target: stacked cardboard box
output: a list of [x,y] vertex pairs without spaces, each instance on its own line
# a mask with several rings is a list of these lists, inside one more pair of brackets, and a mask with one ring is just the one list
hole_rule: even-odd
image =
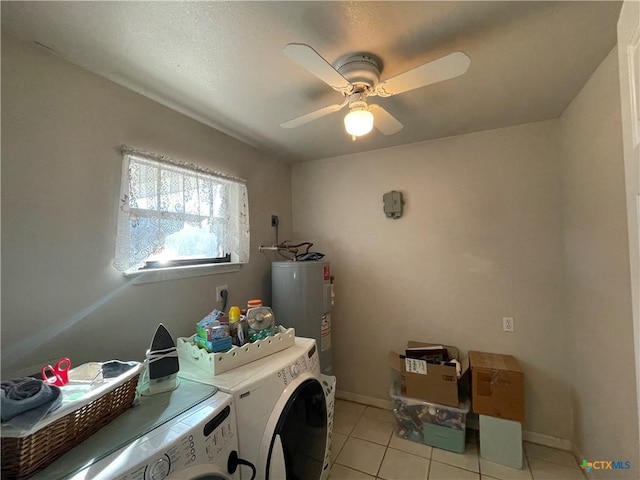
[[465,443],[466,415],[469,411],[468,390],[465,386],[468,382],[468,363],[460,360],[459,352],[455,347],[414,341],[409,341],[404,353],[390,352],[388,356],[388,362],[393,371],[391,397],[394,403],[396,434],[403,438],[460,453],[464,453]]
[[[409,341],[405,353],[389,352],[388,357],[388,365],[399,374],[401,385],[401,394],[413,398],[442,405],[458,407],[467,382],[468,364],[466,360],[461,362],[457,348],[440,344]],[[444,350],[447,359],[455,359],[461,367],[449,362],[439,363],[430,363],[426,360],[413,357],[412,352],[428,348]],[[460,367],[460,375],[457,374]]]
[[522,470],[523,464],[522,435],[522,423],[524,419],[524,375],[516,359],[509,355],[470,351],[469,358],[471,373],[472,411],[480,416],[480,456],[488,460]]

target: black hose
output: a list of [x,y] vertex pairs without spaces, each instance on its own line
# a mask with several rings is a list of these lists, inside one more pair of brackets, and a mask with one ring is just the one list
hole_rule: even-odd
[[242,459],[238,457],[238,454],[235,450],[230,453],[228,461],[227,469],[230,474],[234,474],[239,465],[244,465],[250,467],[252,471],[252,475],[250,480],[254,480],[256,476],[257,472],[256,468],[253,464],[246,460]]
[[225,313],[227,305],[228,301],[228,290],[224,289],[220,292],[220,296],[221,296],[223,300],[223,304],[221,309],[219,310]]

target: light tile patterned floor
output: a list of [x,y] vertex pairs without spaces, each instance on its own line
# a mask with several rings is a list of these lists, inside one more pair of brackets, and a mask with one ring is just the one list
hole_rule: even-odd
[[335,411],[330,480],[492,480],[584,480],[585,476],[571,453],[525,442],[525,465],[522,471],[480,459],[475,431],[469,431],[465,454],[459,454],[402,439],[394,435],[393,412],[342,400],[336,400]]

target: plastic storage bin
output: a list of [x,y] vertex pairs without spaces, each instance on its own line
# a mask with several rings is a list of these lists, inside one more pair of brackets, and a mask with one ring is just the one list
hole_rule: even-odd
[[445,406],[407,397],[400,394],[398,384],[393,384],[390,393],[394,407],[395,429],[397,435],[408,440],[459,453],[464,453],[465,447],[466,416],[470,408],[470,403],[467,399],[457,407]]

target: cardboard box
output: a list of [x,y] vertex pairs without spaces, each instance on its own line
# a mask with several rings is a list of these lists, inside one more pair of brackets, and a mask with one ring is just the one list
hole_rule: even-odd
[[[417,360],[407,357],[406,353],[401,354],[393,351],[388,353],[388,362],[390,367],[399,373],[401,384],[401,394],[409,397],[439,404],[457,407],[459,403],[459,388],[464,385],[463,379],[468,369],[468,362],[460,362],[462,367],[462,376],[458,378],[455,366],[440,365],[428,363],[423,360]],[[454,347],[442,345],[446,349],[449,357],[460,361],[458,350]],[[442,344],[435,344],[411,341],[406,348],[431,347]]]
[[520,422],[524,422],[524,375],[516,359],[508,355],[469,351],[469,362],[471,370],[472,412]]

